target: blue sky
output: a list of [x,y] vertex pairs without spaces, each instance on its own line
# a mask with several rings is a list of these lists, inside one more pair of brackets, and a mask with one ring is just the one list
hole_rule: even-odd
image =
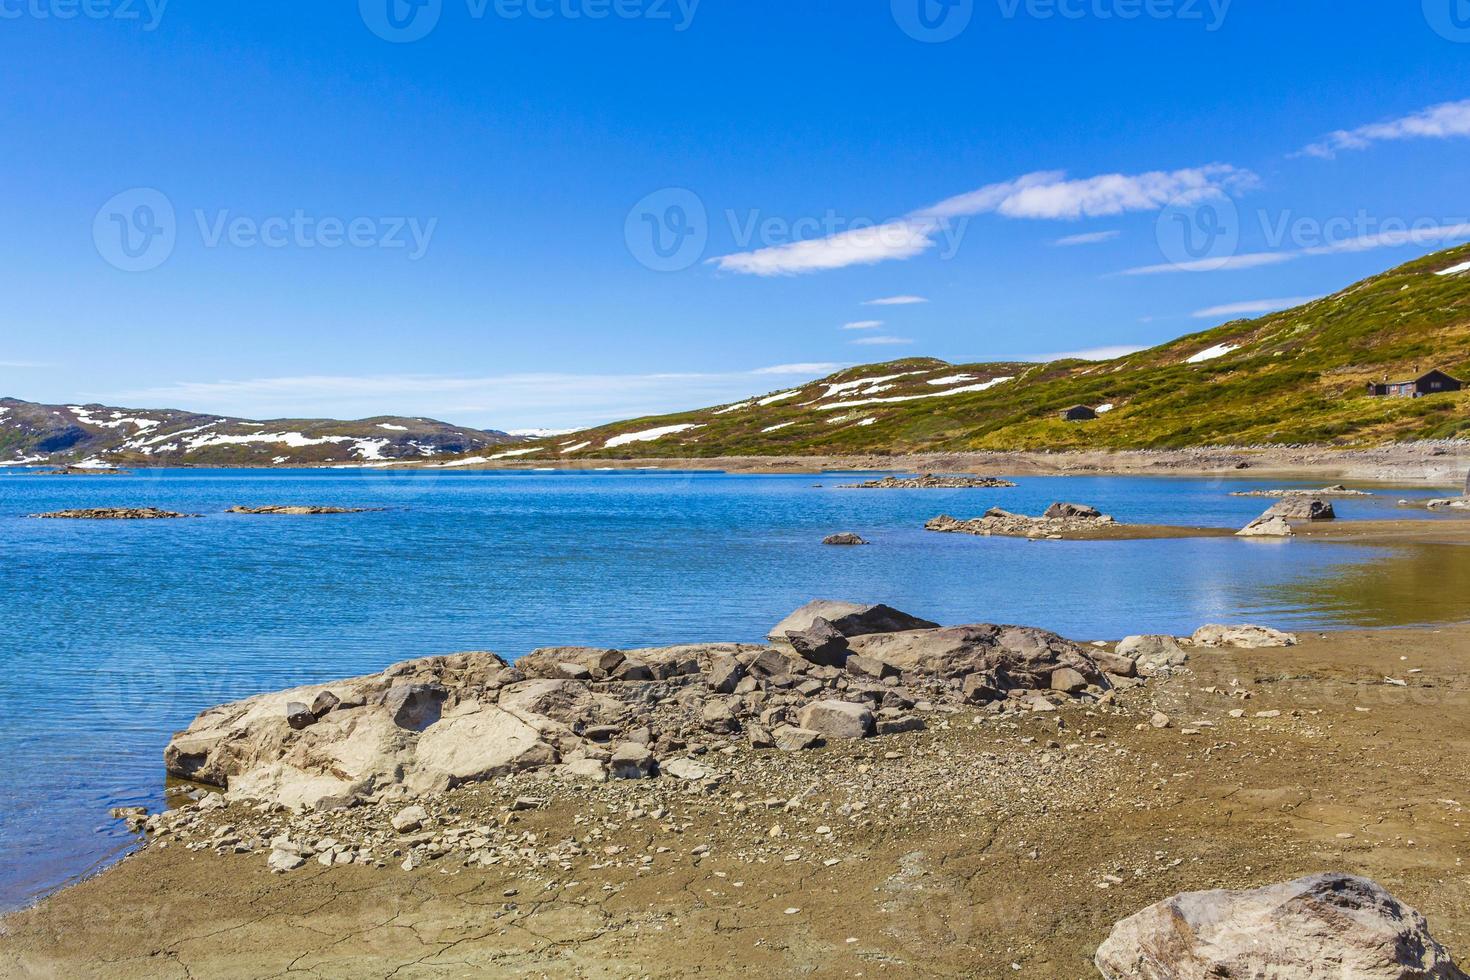
[[[1345,4],[1318,0],[926,0],[441,0],[286,3],[261,0],[0,0],[0,138],[3,142],[0,393],[36,400],[162,406],[253,416],[413,414],[490,427],[565,427],[734,399],[845,365],[923,354],[964,361],[1149,346],[1276,303],[1320,295],[1446,244],[1470,240],[1470,201],[1464,192],[1470,119],[1470,19],[1453,19],[1461,0]],[[926,302],[864,305],[899,296]]]

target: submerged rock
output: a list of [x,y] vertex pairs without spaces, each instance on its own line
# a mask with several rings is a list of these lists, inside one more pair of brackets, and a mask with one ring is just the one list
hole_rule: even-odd
[[845,486],[854,489],[932,489],[1013,488],[1018,485],[1008,480],[989,477],[957,476],[938,476],[934,474],[926,474],[920,477],[904,478],[889,476],[878,480]]
[[94,508],[76,509],[29,515],[32,519],[102,520],[147,520],[196,518],[202,515],[166,511],[152,507],[144,508]]
[[226,513],[242,515],[270,515],[293,516],[352,514],[386,511],[386,508],[355,508],[328,506],[270,505],[254,507],[235,506],[228,509]]
[[1176,895],[1118,923],[1096,954],[1095,965],[1107,980],[1214,980],[1227,977],[1316,978],[1353,978],[1357,980],[1466,980],[1447,951],[1432,938],[1424,918],[1369,879],[1329,872],[1252,891],[1203,891]]

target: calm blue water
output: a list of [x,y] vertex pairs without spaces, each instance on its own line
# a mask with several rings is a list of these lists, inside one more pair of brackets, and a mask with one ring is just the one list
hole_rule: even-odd
[[[850,478],[669,473],[421,473],[194,470],[99,478],[47,477],[0,470],[0,833],[0,907],[12,907],[107,858],[127,841],[105,814],[111,805],[161,805],[163,744],[205,707],[251,694],[371,671],[410,657],[484,648],[513,657],[547,644],[634,646],[709,640],[757,640],[784,614],[814,596],[884,602],[944,623],[998,621],[1043,626],[1081,640],[1147,632],[1189,632],[1209,620],[1265,620],[1280,626],[1386,625],[1448,618],[1410,581],[1391,604],[1359,602],[1361,592],[1394,593],[1396,579],[1373,585],[1392,553],[1363,547],[1225,539],[1099,543],[1041,543],[925,533],[922,522],[942,512],[969,518],[994,505],[1035,514],[1055,499],[1091,503],[1127,522],[1241,526],[1270,503],[1227,496],[1242,483],[1191,479],[1035,478],[1012,490],[864,491],[836,489]],[[23,515],[69,507],[147,505],[206,514],[202,520],[143,522],[35,521]],[[392,507],[390,512],[336,517],[242,517],[220,513],[230,505],[288,503]],[[1397,499],[1429,494],[1391,490],[1378,497],[1340,503],[1345,518],[1398,516]],[[823,548],[820,538],[836,530],[857,530],[876,545],[857,549]]]

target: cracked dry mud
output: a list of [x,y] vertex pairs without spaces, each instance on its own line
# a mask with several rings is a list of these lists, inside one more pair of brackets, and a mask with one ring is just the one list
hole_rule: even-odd
[[[291,874],[271,875],[261,854],[232,855],[153,844],[101,875],[0,922],[0,975],[11,977],[386,977],[983,976],[1088,977],[1093,952],[1115,921],[1180,890],[1253,887],[1327,869],[1372,876],[1427,916],[1436,937],[1462,958],[1470,951],[1470,817],[1467,800],[1470,628],[1338,634],[1286,650],[1196,650],[1187,672],[1120,693],[1118,708],[1074,706],[1055,714],[977,720],[978,711],[930,715],[930,730],[795,754],[742,751],[705,760],[727,774],[715,788],[668,779],[579,785],[530,774],[458,790],[427,805],[441,825],[483,827],[496,863],[469,867],[454,853],[416,868],[308,864]],[[208,813],[188,839],[205,839],[220,825],[286,829],[288,818],[233,806]],[[340,819],[380,830],[393,811],[369,807],[321,820],[321,837]],[[1155,712],[1169,716],[1170,728],[1153,727]]]

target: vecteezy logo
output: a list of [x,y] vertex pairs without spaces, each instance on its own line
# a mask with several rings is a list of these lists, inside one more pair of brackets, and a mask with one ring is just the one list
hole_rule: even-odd
[[103,205],[94,218],[93,239],[99,255],[110,264],[124,272],[143,272],[157,268],[171,256],[176,243],[177,227],[174,209],[168,198],[156,189],[135,188],[116,195]]
[[435,29],[442,13],[443,0],[359,0],[360,15],[368,28],[379,37],[392,43],[408,43],[420,40]]
[[1470,43],[1470,0],[1423,0],[1423,7],[1425,18],[1433,29],[1448,40],[1460,43]]
[[942,43],[953,39],[962,33],[969,25],[974,13],[974,0],[891,0],[892,13],[896,22],[910,37],[925,43]]
[[1175,198],[1161,211],[1156,223],[1156,237],[1164,257],[1172,264],[1188,271],[1213,271],[1224,267],[1237,252],[1240,240],[1240,217],[1234,201],[1224,193],[1190,193]]
[[630,254],[648,269],[661,272],[678,272],[689,268],[701,260],[708,242],[709,226],[707,211],[702,200],[691,191],[683,188],[667,188],[648,195],[629,211],[625,224],[625,240]]

